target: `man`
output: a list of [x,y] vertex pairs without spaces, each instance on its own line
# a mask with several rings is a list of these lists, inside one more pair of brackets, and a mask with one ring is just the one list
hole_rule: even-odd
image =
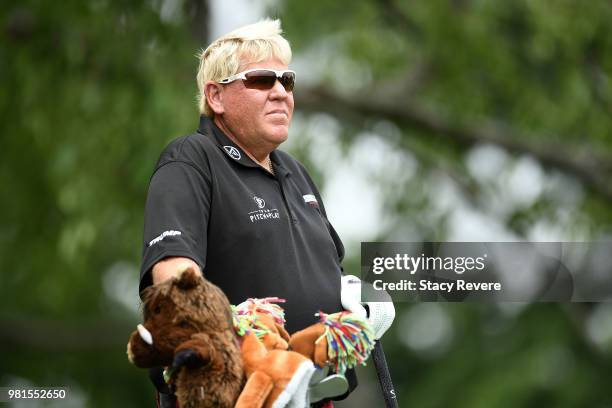
[[[223,290],[234,305],[250,297],[276,296],[285,299],[286,327],[290,334],[316,322],[315,313],[320,310],[330,313],[342,310],[341,291],[341,261],[344,255],[342,242],[328,220],[319,192],[303,166],[289,155],[276,149],[287,139],[294,108],[293,90],[296,74],[287,68],[292,56],[290,46],[281,35],[280,21],[265,20],[234,31],[216,40],[201,54],[197,79],[199,90],[200,126],[196,133],[173,141],[162,153],[150,182],[145,213],[144,246],[140,288],[169,279],[189,264]],[[352,390],[357,384],[353,371],[347,375]]]

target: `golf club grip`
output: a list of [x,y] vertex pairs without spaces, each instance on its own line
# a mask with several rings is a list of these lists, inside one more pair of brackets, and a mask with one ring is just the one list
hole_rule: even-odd
[[386,408],[399,408],[396,395],[389,370],[387,364],[385,355],[380,340],[378,339],[372,352],[372,356],[383,395]]

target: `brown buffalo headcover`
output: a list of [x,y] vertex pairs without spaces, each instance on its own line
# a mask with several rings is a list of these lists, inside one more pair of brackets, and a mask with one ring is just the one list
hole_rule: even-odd
[[226,407],[234,407],[244,383],[244,370],[239,346],[234,332],[230,305],[227,298],[219,288],[205,279],[200,274],[189,268],[182,272],[180,276],[147,288],[143,294],[144,304],[144,323],[131,335],[128,345],[128,357],[131,362],[140,368],[163,367],[170,367],[173,384],[181,408]]

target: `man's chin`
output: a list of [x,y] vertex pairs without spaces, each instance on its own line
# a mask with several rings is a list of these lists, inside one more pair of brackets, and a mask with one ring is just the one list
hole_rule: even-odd
[[279,127],[275,127],[268,132],[266,132],[268,141],[269,141],[278,145],[286,141],[288,137],[288,127],[286,126],[277,126]]

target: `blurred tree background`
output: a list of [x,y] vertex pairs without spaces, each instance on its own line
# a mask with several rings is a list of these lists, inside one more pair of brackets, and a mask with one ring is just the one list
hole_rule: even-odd
[[[359,241],[480,240],[609,240],[612,223],[612,5],[606,0],[556,2],[457,0],[414,2],[395,0],[281,0],[267,4],[269,16],[280,17],[292,47],[299,81],[295,93],[297,109],[289,142],[284,147],[308,165],[332,210],[339,191],[351,201],[338,204],[361,229],[346,234],[346,270],[359,271]],[[192,0],[105,0],[52,2],[27,0],[5,2],[0,10],[0,194],[0,345],[0,385],[69,386],[72,399],[52,406],[99,407],[117,406],[152,407],[153,392],[144,372],[130,365],[124,353],[128,336],[138,321],[137,279],[142,237],[142,213],[148,180],[162,147],[175,137],[192,132],[197,125],[194,53],[210,41],[211,3]],[[384,342],[401,407],[612,407],[612,304],[514,304],[488,305],[423,303],[398,305],[397,320]],[[372,367],[360,369],[362,387],[340,407],[382,407]],[[371,203],[364,212],[359,200]]]

